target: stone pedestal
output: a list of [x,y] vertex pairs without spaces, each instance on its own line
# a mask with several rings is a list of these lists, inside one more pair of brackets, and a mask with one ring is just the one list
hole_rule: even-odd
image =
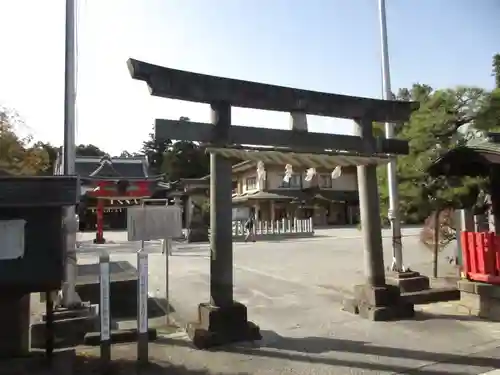
[[188,243],[208,242],[209,240],[209,230],[208,226],[202,223],[192,223],[188,229],[187,238]]
[[0,358],[13,358],[25,356],[29,353],[30,349],[30,294],[19,296],[0,295],[0,320],[2,324],[0,331]]
[[93,241],[94,244],[105,244],[106,242],[105,238],[103,237],[99,237],[96,233],[96,236]]
[[247,319],[247,309],[245,305],[234,301],[232,304],[224,307],[220,307],[214,306],[208,303],[203,303],[198,306],[199,321],[188,325],[187,333],[193,342],[194,346],[200,349],[205,349],[216,346],[245,341],[256,341],[262,339],[259,327]]
[[469,310],[470,313],[484,319],[500,322],[500,285],[495,285],[465,280],[460,280],[458,283],[458,287],[461,293],[460,304]]
[[401,297],[400,291],[398,287],[393,285],[377,286],[365,285],[356,285],[354,289],[354,298],[345,299],[343,303],[343,309],[348,312],[358,315],[363,318],[375,321],[387,321],[414,317],[414,305],[404,301]]
[[386,275],[386,284],[399,287],[401,293],[405,293],[421,291],[426,290],[430,288],[430,282],[428,277],[424,276],[417,272],[411,271],[405,272],[391,272]]

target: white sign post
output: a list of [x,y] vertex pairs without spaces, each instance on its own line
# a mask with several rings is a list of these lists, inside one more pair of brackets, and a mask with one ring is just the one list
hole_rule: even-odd
[[107,366],[111,359],[111,344],[110,325],[111,327],[110,318],[110,278],[109,255],[101,252],[99,259],[100,275],[99,273],[100,283],[100,302],[99,306],[100,326],[101,344],[100,348],[101,352],[101,360],[104,366]]
[[[170,306],[169,297],[169,269],[168,259],[170,251],[170,238],[180,238],[182,234],[182,212],[180,207],[163,205],[147,205],[148,202],[157,202],[162,201],[167,203],[167,200],[151,199],[144,199],[141,206],[137,207],[131,207],[127,209],[127,219],[128,241],[141,241],[141,248],[137,254],[138,284],[138,312],[137,316],[138,322],[138,358],[139,362],[148,362],[148,313],[147,309],[148,295],[148,261],[147,254],[144,250],[144,241],[157,240],[164,240],[166,259],[166,294],[167,306]],[[167,307],[166,315],[168,324],[169,307]]]
[[137,254],[138,284],[138,339],[137,354],[139,362],[148,362],[148,345],[149,341],[148,332],[148,306],[147,308],[148,300],[148,254],[145,252],[143,247]]
[[171,243],[171,239],[168,238],[164,240],[165,252],[165,271],[166,269],[165,276],[165,288],[166,310],[165,312],[166,316],[166,321],[167,327],[170,323],[170,318],[169,320],[170,310],[169,285],[169,257],[171,254],[172,245]]

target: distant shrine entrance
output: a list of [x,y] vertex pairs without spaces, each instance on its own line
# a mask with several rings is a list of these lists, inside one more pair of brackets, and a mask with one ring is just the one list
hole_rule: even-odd
[[163,176],[150,174],[147,160],[145,156],[129,157],[86,157],[78,156],[75,162],[75,168],[81,182],[81,194],[78,215],[79,213],[80,230],[96,231],[95,243],[105,243],[104,230],[109,229],[123,229],[127,227],[127,221],[126,208],[140,204],[141,199],[151,197],[157,189],[157,185]]
[[[212,123],[201,123],[156,119],[156,136],[158,140],[169,139],[204,142],[210,155],[210,237],[211,249],[210,272],[210,298],[198,305],[199,321],[188,326],[188,333],[197,348],[203,348],[239,341],[261,339],[259,326],[247,320],[247,307],[233,299],[232,198],[231,159],[238,158],[257,162],[259,185],[266,180],[265,163],[283,163],[285,175],[290,176],[294,170],[306,170],[313,180],[316,168],[333,168],[332,179],[345,167],[356,166],[365,263],[365,284],[354,286],[355,301],[352,311],[375,320],[387,320],[410,315],[414,310],[400,304],[399,289],[386,286],[376,170],[377,165],[388,162],[390,156],[407,154],[409,150],[408,142],[394,139],[375,138],[373,134],[373,122],[406,122],[418,103],[379,100],[309,91],[205,75],[172,69],[130,59],[127,64],[132,78],[145,81],[153,96],[210,104]],[[291,130],[264,129],[246,126],[232,126],[231,106],[291,113]],[[353,119],[356,126],[356,136],[308,132],[306,114]]]

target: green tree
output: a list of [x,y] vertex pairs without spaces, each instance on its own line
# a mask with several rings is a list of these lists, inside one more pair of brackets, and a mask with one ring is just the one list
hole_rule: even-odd
[[76,155],[79,156],[100,157],[105,156],[107,152],[105,152],[98,147],[92,144],[86,144],[88,145],[81,144],[77,146],[76,147]]
[[200,178],[209,174],[209,168],[210,164],[209,155],[205,153],[205,151],[203,147],[193,142],[184,141],[180,141],[174,143],[164,155],[162,170],[166,175],[170,181],[175,181],[181,178]]
[[21,137],[16,133],[16,128],[22,125],[22,121],[16,112],[0,106],[0,170],[13,175],[37,175],[43,172],[49,166],[49,156],[46,150],[42,147],[40,143],[34,143],[31,136]]
[[48,156],[48,162],[47,167],[41,172],[45,175],[53,175],[54,170],[54,166],[56,162],[60,148],[53,145],[49,143],[39,142],[38,145],[46,151]]
[[500,54],[495,54],[493,57],[493,61],[492,68],[493,66],[493,71],[492,73],[495,79],[495,87],[496,89],[500,89]]
[[135,153],[132,153],[126,150],[125,150],[120,153],[119,157],[124,158],[130,158],[138,156],[140,154],[133,152]]
[[[412,88],[399,90],[397,97],[403,100],[413,100],[421,102],[420,109],[413,113],[410,121],[396,128],[396,137],[410,141],[410,154],[398,158],[397,165],[397,173],[399,182],[400,212],[403,220],[407,222],[422,222],[438,207],[454,207],[459,205],[471,195],[477,193],[475,187],[478,181],[471,179],[465,179],[458,181],[449,181],[445,179],[434,180],[429,177],[427,169],[437,158],[452,148],[465,142],[467,133],[463,129],[473,124],[484,103],[487,93],[477,88],[462,88],[434,91],[429,85],[415,84]],[[386,218],[388,205],[387,171],[384,165],[378,173],[380,189],[382,215]]]
[[148,140],[144,141],[142,147],[140,151],[147,157],[150,167],[154,173],[160,174],[162,170],[163,159],[164,155],[168,150],[172,143],[171,140],[160,141],[156,139],[154,131],[154,127],[153,130],[148,136]]

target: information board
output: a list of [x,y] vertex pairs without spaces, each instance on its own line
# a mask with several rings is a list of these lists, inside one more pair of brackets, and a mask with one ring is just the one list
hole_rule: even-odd
[[172,206],[161,206],[146,205],[142,206],[131,207],[127,209],[127,219],[128,241],[143,241],[156,240],[168,238],[178,238],[182,236],[182,215],[180,207]]

